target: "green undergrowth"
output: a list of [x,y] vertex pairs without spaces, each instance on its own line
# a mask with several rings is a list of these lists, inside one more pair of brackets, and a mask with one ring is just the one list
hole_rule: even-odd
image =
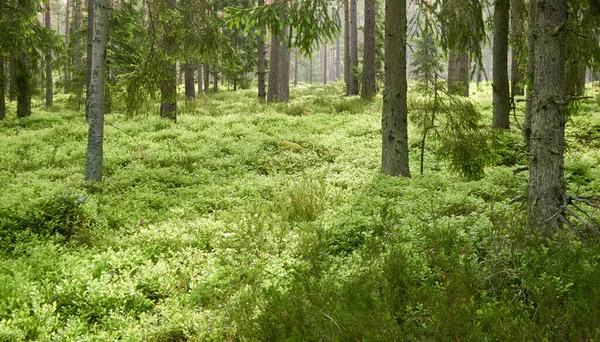
[[[469,181],[454,173],[450,161],[438,158],[436,139],[426,151],[424,175],[418,175],[419,137],[415,127],[409,127],[412,179],[393,178],[379,174],[381,96],[372,101],[341,97],[341,83],[324,86],[301,85],[293,89],[291,104],[259,104],[252,90],[205,95],[194,102],[181,103],[177,124],[162,120],[152,113],[129,117],[119,113],[106,115],[104,181],[101,185],[83,183],[87,127],[82,113],[70,108],[66,97],[58,97],[55,111],[44,111],[38,102],[31,118],[17,120],[11,116],[0,124],[0,341],[99,341],[116,340],[139,341],[282,341],[480,341],[597,340],[600,336],[600,247],[584,230],[564,230],[548,241],[525,230],[523,204],[512,200],[525,192],[527,172],[512,173],[527,162],[517,124],[510,133],[489,132],[487,122],[491,121],[491,86],[482,84],[474,98],[482,116],[481,129],[488,143],[483,177]],[[583,103],[567,124],[566,176],[570,194],[582,195],[600,194],[600,159],[596,128],[600,119],[599,105],[594,100]]]

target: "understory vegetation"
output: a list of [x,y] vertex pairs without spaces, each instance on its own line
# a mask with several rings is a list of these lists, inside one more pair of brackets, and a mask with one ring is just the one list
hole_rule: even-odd
[[[181,103],[177,123],[158,118],[156,104],[147,103],[148,113],[129,117],[117,111],[106,116],[103,184],[84,184],[87,121],[65,95],[57,95],[51,112],[35,102],[33,116],[16,120],[14,104],[9,104],[9,116],[0,126],[0,341],[196,341],[200,340],[299,341],[588,341],[600,339],[600,251],[598,231],[576,220],[550,240],[525,230],[524,202],[514,200],[525,193],[528,173],[512,171],[528,164],[518,122],[510,132],[493,132],[487,128],[491,122],[491,85],[481,84],[472,95],[476,121],[470,116],[468,136],[446,135],[433,129],[424,151],[424,175],[419,174],[423,119],[415,118],[409,128],[412,180],[380,175],[382,97],[370,102],[355,97],[341,98],[342,83],[327,86],[301,85],[292,89],[292,103],[260,104],[252,90],[203,95],[194,102]],[[566,178],[571,196],[600,195],[600,97],[597,86],[588,85],[588,94],[596,97],[572,107],[567,127]],[[421,100],[417,93],[409,93],[411,115],[418,116]],[[584,204],[578,206],[596,220],[600,216]],[[516,121],[522,122],[523,104],[517,103]],[[441,125],[457,124],[439,113]]]

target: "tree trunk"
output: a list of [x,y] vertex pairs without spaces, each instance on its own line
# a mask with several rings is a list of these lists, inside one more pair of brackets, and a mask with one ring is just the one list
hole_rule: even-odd
[[88,142],[86,157],[86,170],[85,177],[86,181],[91,181],[98,182],[102,181],[103,149],[104,115],[104,101],[106,66],[106,48],[108,33],[108,0],[95,0],[97,13],[93,43],[91,78],[89,93],[88,104],[89,121]]
[[328,71],[327,58],[327,46],[325,43],[322,47],[323,55],[322,53],[323,65],[323,84],[326,85],[328,80],[327,69]]
[[523,75],[520,64],[521,57],[523,54],[523,40],[525,29],[524,30],[523,15],[524,11],[523,6],[523,0],[510,0],[510,14],[511,18],[510,22],[511,26],[510,30],[513,42],[511,64],[511,97],[513,98],[517,95],[524,95],[524,89],[519,84],[523,77]]
[[210,67],[208,63],[205,63],[204,66],[204,88],[206,92],[208,92],[210,87]]
[[[46,73],[45,77],[46,83],[46,91],[45,104],[46,108],[52,107],[53,103],[53,86],[52,63],[52,56],[51,52],[48,52],[45,57],[46,65]],[[46,0],[45,5],[45,28],[51,31],[51,15],[50,0]]]
[[280,70],[279,73],[281,78],[279,82],[278,96],[279,100],[285,102],[289,102],[290,98],[290,66],[291,52],[289,48],[287,39],[289,32],[289,27],[284,27],[284,36],[282,39],[282,44],[280,53],[281,59],[279,66]]
[[362,81],[362,90],[361,97],[366,98],[373,98],[376,93],[375,53],[376,35],[375,27],[376,23],[376,0],[365,0],[364,15],[364,55]]
[[536,10],[537,7],[536,0],[529,0],[528,9],[528,25],[527,56],[527,84],[525,117],[524,118],[523,130],[524,142],[528,148],[530,145],[532,108],[533,106],[533,99],[535,76],[534,77],[536,67],[535,56],[535,36]]
[[[93,30],[94,30],[94,0],[88,0],[88,10],[87,41],[87,57],[86,90],[86,103],[89,96],[89,91],[91,79],[92,59],[92,45],[94,34]],[[89,120],[89,112],[87,104],[86,107],[86,120]]]
[[[70,31],[70,0],[66,0],[65,17],[65,46],[68,52],[69,47]],[[67,60],[67,65],[64,69],[64,81],[68,81],[70,78],[69,72],[69,68],[71,61],[70,56]],[[67,93],[67,87],[62,87],[64,88],[64,92]]]
[[298,76],[299,60],[299,56],[298,49],[295,50],[294,65],[294,86],[297,86],[298,82]]
[[217,93],[219,90],[219,85],[218,68],[214,67],[213,70],[213,92]]
[[[6,89],[5,66],[5,58],[2,56],[0,56],[0,120],[1,120],[5,119],[6,115],[6,106],[5,97],[6,93],[5,89]],[[0,21],[2,18],[2,14],[0,11]]]
[[195,69],[193,61],[189,61],[184,65],[185,81],[185,96],[186,100],[195,99],[195,82],[194,77]]
[[10,102],[14,102],[16,100],[17,96],[17,88],[16,84],[17,72],[17,64],[14,59],[15,58],[9,58],[9,71],[8,92],[8,98]]
[[508,71],[508,50],[509,24],[510,4],[509,0],[496,0],[494,8],[494,22],[493,45],[493,122],[492,127],[499,129],[510,129],[510,101]]
[[17,117],[20,118],[28,117],[31,115],[32,79],[30,58],[26,52],[20,52],[19,55],[14,57],[11,63],[15,63],[15,88],[17,100]]
[[452,94],[467,96],[469,95],[469,60],[468,53],[460,51],[458,47],[451,50],[448,57],[448,91]]
[[407,109],[406,49],[407,26],[406,13],[406,0],[385,0],[385,84],[383,102],[382,127],[382,172],[388,175],[410,177],[408,154]]
[[358,39],[357,35],[358,31],[357,26],[357,0],[350,0],[350,70],[350,95],[358,95],[359,93],[358,66]]
[[311,56],[310,60],[309,71],[309,84],[312,84],[313,82],[313,60]]
[[351,88],[350,73],[351,68],[350,45],[350,23],[349,0],[344,0],[344,80],[346,87],[346,95],[349,96]]
[[[177,121],[177,68],[175,63],[165,61],[163,68],[163,79],[161,82],[161,96],[160,117],[171,119]],[[177,43],[175,39],[175,30],[174,23],[170,20],[164,23],[164,34],[163,38],[164,50],[164,54],[167,58],[172,55]],[[166,6],[167,10],[175,10],[176,6],[176,0],[166,0]]]
[[[266,84],[265,80],[266,76],[266,59],[265,38],[265,34],[261,31],[260,35],[259,35],[257,44],[258,62],[258,69],[257,73],[258,83],[258,97],[260,102],[266,102]],[[258,0],[258,6],[264,5],[264,0]]]
[[279,37],[275,35],[272,35],[270,46],[269,67],[268,81],[268,85],[267,102],[275,102],[280,100],[278,96],[279,82],[281,81],[280,68],[281,56],[280,56],[282,52],[281,41]]
[[199,95],[203,93],[203,79],[202,68],[202,64],[197,64],[197,77],[198,95]]
[[567,67],[566,84],[566,91],[568,95],[573,96],[583,96],[585,91],[585,78],[586,66],[584,61],[578,61],[573,63]]
[[338,35],[336,41],[336,56],[335,75],[335,80],[338,81],[340,80],[340,74],[341,54],[341,48],[340,35]]
[[564,172],[564,138],[566,118],[565,83],[566,27],[563,27],[567,19],[567,0],[547,0],[538,2],[536,7],[535,58],[535,89],[531,120],[530,154],[529,165],[530,178],[527,191],[528,215],[528,226],[531,230],[543,232],[549,235],[553,233],[562,225],[561,221],[566,203]]

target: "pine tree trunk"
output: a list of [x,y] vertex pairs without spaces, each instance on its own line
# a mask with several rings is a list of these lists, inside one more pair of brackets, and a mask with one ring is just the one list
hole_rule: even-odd
[[562,224],[561,220],[566,202],[564,171],[564,138],[566,118],[565,84],[566,36],[567,4],[566,0],[548,0],[538,2],[536,8],[535,59],[535,91],[533,99],[531,122],[530,153],[529,167],[530,177],[527,192],[527,201],[528,225],[531,230],[543,232],[549,235],[555,232]]
[[[88,0],[88,10],[87,41],[87,57],[86,88],[86,103],[90,103],[87,100],[90,96],[89,91],[91,79],[92,59],[92,45],[94,34],[94,0]],[[86,104],[86,120],[89,120],[89,110]]]
[[208,63],[205,63],[204,66],[204,88],[206,92],[208,92],[210,87],[210,67]]
[[524,118],[523,130],[524,142],[528,148],[530,145],[531,127],[533,100],[535,77],[535,70],[536,66],[535,57],[535,45],[534,34],[536,19],[536,9],[537,7],[536,0],[529,0],[528,9],[528,22],[527,59],[527,84],[525,117]]
[[[1,120],[5,119],[6,115],[6,104],[5,100],[6,96],[6,89],[5,66],[5,58],[2,56],[0,56],[0,120]],[[0,11],[0,21],[2,18],[2,14]],[[1,12],[1,7],[0,10]]]
[[184,65],[185,81],[185,96],[186,100],[195,99],[195,81],[194,77],[195,69],[195,64],[190,60],[189,62]]
[[362,90],[361,97],[366,98],[373,98],[376,93],[375,55],[376,33],[375,29],[376,19],[376,0],[365,0],[364,15],[364,55],[362,81]]
[[493,122],[492,127],[499,129],[510,129],[510,101],[508,71],[508,48],[510,4],[509,0],[496,0],[494,8],[494,22],[493,45]]
[[[257,46],[258,60],[258,69],[257,73],[258,83],[258,95],[259,101],[264,102],[266,101],[266,84],[265,80],[266,76],[266,57],[265,40],[265,36],[264,32],[261,32],[258,38]],[[264,0],[258,0],[258,6],[264,5]]]
[[448,73],[447,77],[448,81],[448,91],[453,94],[464,96],[469,96],[469,58],[467,52],[460,52],[458,48],[455,48],[450,51],[448,58]]
[[[161,97],[160,116],[175,121],[177,120],[177,68],[176,63],[169,63],[165,62],[163,69],[163,79],[161,82]],[[164,37],[163,35],[164,53],[167,58],[172,55],[177,43],[175,40],[174,23],[169,21],[164,24]],[[166,8],[169,10],[175,10],[176,6],[176,0],[166,0]]]
[[213,70],[213,92],[217,93],[219,90],[219,81],[218,72],[218,68],[214,67]]
[[[68,52],[69,47],[70,33],[70,6],[71,8],[70,0],[66,0],[66,6],[65,11],[66,9],[65,18],[65,46]],[[68,57],[66,66],[64,69],[64,81],[69,81],[70,79],[70,73],[69,75],[70,69],[71,59],[72,58]],[[69,92],[68,91],[67,87],[63,87],[64,89],[65,94]]]
[[197,64],[197,77],[198,95],[199,95],[203,93],[203,77],[202,68],[202,64]]
[[340,74],[341,54],[341,48],[340,35],[338,35],[336,41],[336,56],[335,75],[335,80],[338,81],[340,80]]
[[[46,108],[52,107],[53,103],[53,86],[52,63],[52,56],[51,52],[47,53],[45,58],[46,62],[46,73],[45,77],[46,91],[45,104]],[[50,0],[46,0],[45,5],[45,25],[46,29],[51,30],[51,15]]]
[[289,102],[290,98],[290,70],[291,52],[289,48],[287,39],[289,32],[289,27],[284,27],[284,37],[281,39],[282,41],[281,51],[280,52],[281,60],[279,64],[280,71],[279,72],[281,78],[278,85],[279,87],[278,91],[278,95],[279,101]]
[[350,23],[349,0],[344,0],[344,80],[346,87],[346,95],[349,96],[351,88],[350,73],[351,68],[350,45]]
[[523,9],[523,0],[510,0],[510,11],[511,21],[510,19],[511,26],[510,33],[513,41],[511,61],[511,97],[513,98],[517,95],[524,95],[524,89],[519,84],[523,78],[523,73],[520,64],[520,58],[523,54],[523,44],[522,44],[525,31],[524,27],[523,18],[524,9]]
[[17,72],[17,65],[13,57],[9,58],[9,70],[8,91],[8,98],[10,102],[14,102],[16,100],[17,96],[17,88],[16,84]]
[[93,43],[91,78],[87,108],[89,113],[88,143],[86,157],[86,171],[85,178],[87,181],[102,182],[103,146],[104,118],[106,62],[106,48],[108,33],[108,0],[95,0],[97,13]]
[[406,49],[407,26],[406,13],[406,0],[385,0],[385,84],[383,102],[382,127],[382,172],[388,175],[410,177],[408,154],[407,109]]
[[328,80],[327,69],[328,65],[327,64],[327,46],[325,43],[322,48],[323,54],[322,53],[323,57],[323,84],[326,85]]
[[298,82],[298,78],[299,56],[298,49],[295,50],[294,65],[294,86],[297,86]]
[[357,71],[358,69],[358,39],[357,32],[358,34],[357,23],[357,0],[350,0],[350,67],[350,95],[359,95],[359,83]]
[[279,101],[278,95],[279,83],[281,77],[279,73],[280,69],[279,65],[281,61],[281,53],[280,38],[274,35],[272,35],[270,46],[269,67],[268,81],[268,85],[267,102],[274,102]]
[[17,117],[20,118],[29,117],[31,114],[31,108],[32,86],[31,64],[30,59],[26,52],[20,52],[18,57],[16,55],[12,62],[15,66],[15,88],[17,103]]

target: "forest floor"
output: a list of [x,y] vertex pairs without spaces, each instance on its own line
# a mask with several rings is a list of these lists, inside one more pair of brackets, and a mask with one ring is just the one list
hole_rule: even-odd
[[[201,340],[392,341],[498,340],[503,341],[587,341],[600,339],[600,247],[597,231],[581,223],[586,215],[573,209],[572,225],[548,240],[525,230],[523,202],[510,202],[526,191],[528,172],[512,172],[527,163],[518,123],[507,133],[491,133],[491,86],[474,87],[473,103],[483,116],[480,129],[489,137],[484,178],[469,181],[452,172],[434,136],[425,149],[425,173],[419,174],[420,132],[414,121],[409,128],[411,180],[380,175],[382,96],[373,101],[342,97],[342,84],[325,86],[303,85],[293,88],[291,104],[259,104],[251,90],[209,94],[187,104],[181,102],[177,124],[160,119],[154,112],[130,117],[118,113],[106,114],[104,180],[100,186],[83,182],[88,127],[81,111],[75,110],[66,96],[59,96],[51,111],[36,103],[31,118],[14,119],[14,104],[8,105],[13,114],[0,125],[0,341],[197,341]],[[596,97],[573,108],[567,126],[566,178],[570,195],[600,195],[600,97],[598,87],[589,86],[588,94]],[[597,220],[600,216],[592,207],[577,205]],[[515,115],[521,123],[523,107],[519,104]]]

